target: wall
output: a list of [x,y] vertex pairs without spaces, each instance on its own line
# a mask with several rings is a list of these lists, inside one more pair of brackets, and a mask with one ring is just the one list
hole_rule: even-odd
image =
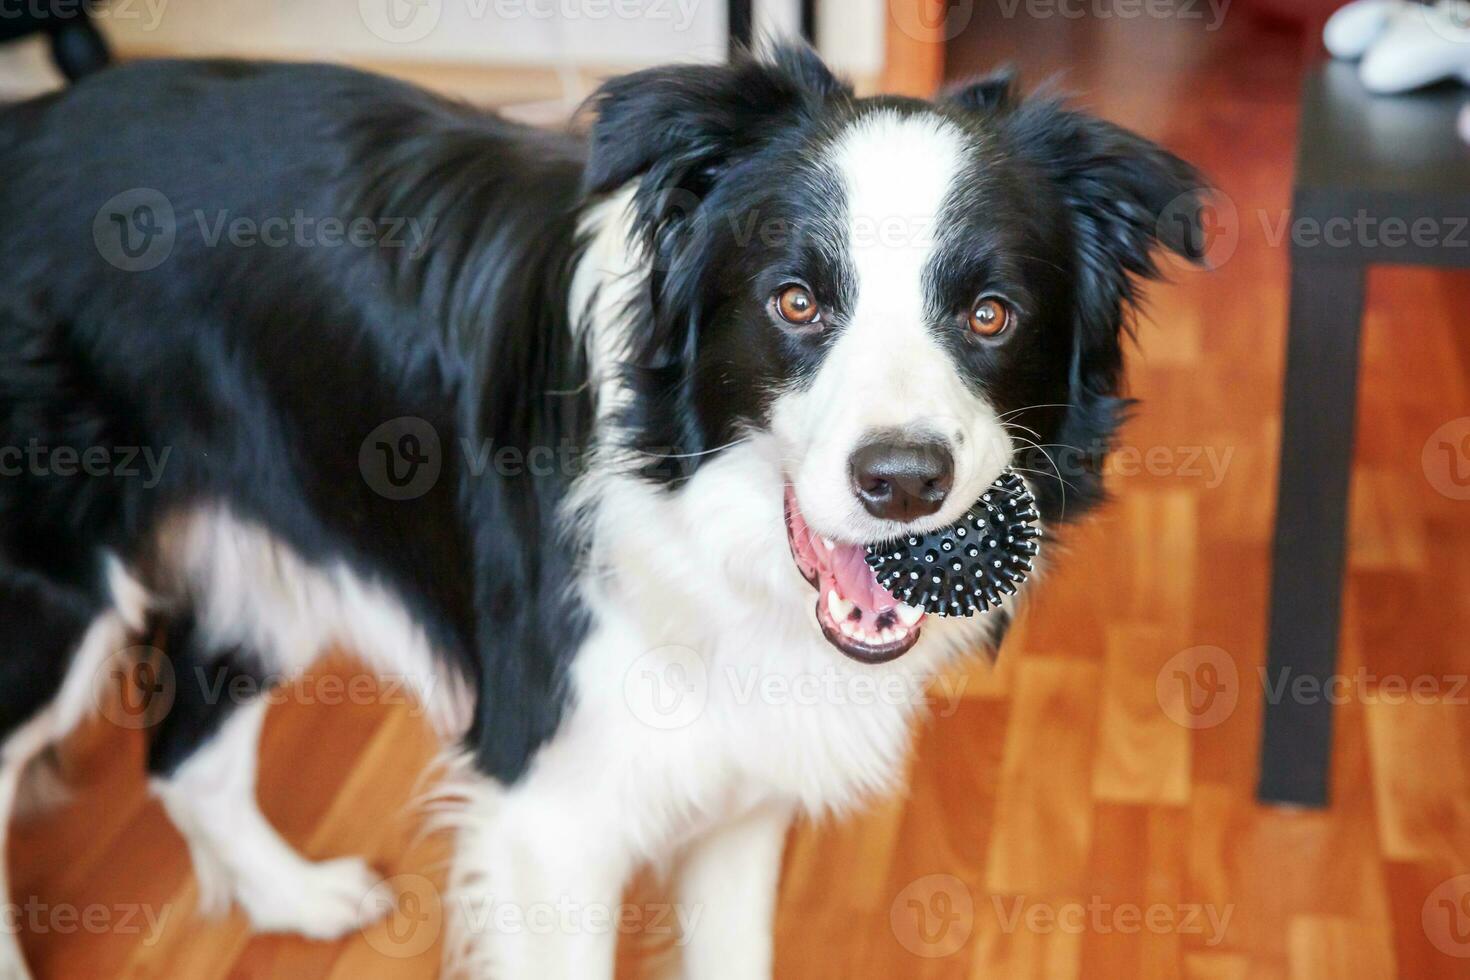
[[[676,60],[724,58],[726,47],[726,5],[724,0],[113,0],[101,10],[110,34],[124,50],[177,51],[338,58],[363,61],[439,61],[504,65],[560,63],[624,67]],[[884,0],[827,0],[819,4],[819,42],[834,63],[856,74],[875,74],[881,67]],[[786,35],[798,24],[799,0],[756,0],[755,21],[759,35]]]
[[[723,59],[726,51],[726,0],[113,0],[101,5],[89,2],[97,21],[122,56],[220,55],[338,60],[388,67],[394,64],[495,68],[580,69],[596,74],[670,61]],[[833,67],[860,80],[874,79],[882,69],[886,4],[905,0],[821,0],[818,5],[817,44]],[[0,97],[13,97],[59,83],[42,42],[30,41],[0,47]],[[799,24],[799,0],[755,0],[757,37],[790,36]],[[566,84],[577,94],[586,86]]]

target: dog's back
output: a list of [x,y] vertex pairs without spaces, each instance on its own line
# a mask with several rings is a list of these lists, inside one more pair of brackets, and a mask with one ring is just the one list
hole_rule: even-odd
[[[474,581],[460,440],[527,445],[539,409],[523,410],[537,384],[575,389],[579,379],[548,377],[573,360],[565,307],[582,167],[580,140],[521,127],[393,81],[338,67],[217,62],[143,62],[101,73],[62,93],[0,109],[0,268],[7,270],[0,314],[0,632],[23,638],[0,649],[0,714],[0,739],[53,695],[85,624],[112,601],[103,555],[165,580],[154,539],[165,517],[203,503],[225,503],[236,517],[258,522],[309,562],[347,561],[403,595],[437,643],[473,675]],[[411,499],[397,499],[364,477],[361,455],[368,433],[403,417],[425,421],[443,446],[436,483]],[[506,506],[493,480],[482,480],[491,507]],[[54,593],[37,614],[36,589]]]

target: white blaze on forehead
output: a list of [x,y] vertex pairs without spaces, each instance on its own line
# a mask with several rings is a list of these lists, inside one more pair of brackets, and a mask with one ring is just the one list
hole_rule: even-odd
[[963,330],[961,323],[937,322],[925,275],[944,241],[945,206],[967,175],[968,138],[960,128],[936,114],[878,110],[856,120],[835,139],[825,162],[842,193],[833,204],[832,248],[840,252],[845,307],[830,328],[839,331],[810,384],[777,400],[772,414],[773,428],[782,442],[801,509],[810,526],[845,540],[869,541],[892,535],[895,528],[865,513],[849,486],[849,459],[863,442],[898,430],[917,438],[942,437],[954,453],[955,483],[951,501],[929,521],[933,527],[954,520],[998,473],[1010,445],[991,405],[970,387],[953,350],[938,334],[945,329]]
[[835,345],[821,373],[840,376],[844,385],[867,393],[866,404],[854,407],[868,428],[951,428],[967,416],[969,399],[955,361],[934,333],[925,274],[940,243],[944,208],[962,175],[966,153],[963,132],[942,117],[925,113],[904,115],[894,111],[879,111],[858,119],[835,141],[831,161],[843,192],[844,242],[849,304]]
[[836,140],[832,161],[845,194],[847,246],[857,281],[857,308],[853,312],[856,321],[862,313],[902,313],[916,325],[922,316],[922,273],[935,248],[944,205],[959,179],[965,159],[964,135],[946,119],[930,114],[906,115],[884,110],[861,118]]

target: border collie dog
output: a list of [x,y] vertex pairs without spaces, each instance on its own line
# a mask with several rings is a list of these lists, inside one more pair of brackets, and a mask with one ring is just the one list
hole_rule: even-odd
[[[611,976],[616,928],[500,928],[480,907],[616,909],[630,872],[648,862],[667,869],[681,908],[699,911],[681,951],[686,976],[767,977],[783,836],[794,815],[846,809],[898,785],[925,681],[957,656],[996,648],[1011,605],[971,619],[929,617],[886,596],[863,560],[863,545],[952,524],[1008,466],[1026,474],[1045,526],[1072,518],[1100,496],[1100,459],[1122,413],[1122,332],[1157,246],[1197,260],[1202,180],[1188,165],[1145,140],[1044,97],[1019,98],[1003,74],[931,101],[857,97],[807,49],[785,48],[728,65],[662,67],[608,80],[591,100],[587,133],[538,132],[395,82],[337,67],[223,62],[130,64],[0,113],[0,827],[25,802],[52,745],[116,691],[116,669],[161,636],[170,696],[151,722],[150,785],[186,840],[206,907],[240,906],[256,928],[330,939],[363,926],[375,877],[360,858],[308,862],[275,833],[255,804],[255,754],[267,700],[217,678],[289,683],[332,643],[355,651],[375,674],[409,685],[445,735],[452,834],[449,961],[468,975],[587,980]],[[15,936],[0,936],[0,975],[26,975]]]

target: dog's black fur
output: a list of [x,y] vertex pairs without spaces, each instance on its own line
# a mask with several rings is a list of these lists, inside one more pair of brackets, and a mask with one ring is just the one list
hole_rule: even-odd
[[[567,318],[566,293],[574,261],[583,154],[579,141],[510,124],[393,82],[339,68],[211,63],[143,63],[100,74],[57,96],[8,109],[0,117],[0,266],[8,270],[0,301],[0,445],[168,448],[161,480],[150,489],[141,476],[62,476],[28,467],[0,481],[0,593],[6,649],[0,660],[0,732],[16,725],[54,694],[70,648],[104,600],[100,549],[146,568],[149,534],[171,509],[216,498],[292,543],[309,560],[346,559],[366,578],[390,585],[476,687],[481,712],[470,737],[487,772],[512,780],[559,720],[563,666],[585,627],[568,588],[575,559],[556,532],[552,514],[570,475],[470,475],[460,446],[585,445],[588,401]],[[261,222],[300,212],[314,218],[370,218],[382,229],[411,216],[432,230],[420,256],[393,245],[210,246],[206,233],[219,214]],[[130,272],[110,264],[94,242],[93,221],[110,197],[135,187],[159,191],[175,208],[176,239],[168,259],[154,269]],[[413,499],[389,500],[370,487],[358,465],[362,442],[380,423],[403,416],[425,418],[439,434],[441,474],[431,490]],[[176,762],[187,746],[159,757]]]
[[[824,341],[773,332],[761,304],[772,283],[747,274],[793,262],[809,231],[800,223],[773,244],[752,247],[733,236],[742,215],[763,211],[820,217],[824,188],[785,180],[782,158],[820,152],[852,96],[809,52],[786,51],[770,63],[660,69],[610,81],[598,94],[591,140],[523,128],[390,81],[339,68],[214,62],[137,64],[99,74],[63,93],[0,111],[0,447],[145,447],[170,454],[156,487],[129,475],[65,476],[43,467],[0,479],[0,737],[52,697],[81,631],[105,602],[103,551],[147,572],[150,535],[170,511],[219,499],[317,561],[339,560],[397,592],[473,688],[477,706],[469,742],[483,771],[514,781],[563,714],[567,665],[588,626],[571,588],[579,554],[554,520],[576,467],[545,474],[473,472],[463,447],[565,447],[578,460],[592,447],[592,405],[583,353],[574,342],[567,290],[582,249],[577,222],[585,206],[637,176],[639,229],[655,270],[640,297],[629,367],[637,394],[625,420],[651,479],[674,487],[745,424],[760,424],[771,392],[811,370]],[[1197,255],[1199,177],[1172,156],[1112,126],[1044,101],[1017,102],[1005,77],[962,88],[941,108],[1027,179],[1000,186],[976,173],[973,246],[933,274],[954,277],[956,302],[995,241],[1024,244],[1025,263],[997,269],[1033,307],[1039,327],[1006,351],[965,351],[1002,411],[1037,406],[1015,416],[1045,445],[1105,446],[1120,418],[1121,331],[1133,275],[1152,275],[1151,246]],[[196,217],[370,219],[379,230],[410,217],[431,230],[421,251],[387,245],[212,245]],[[113,195],[139,187],[159,192],[175,210],[176,241],[165,262],[142,272],[116,268],[94,241],[94,221]],[[387,419],[424,418],[439,435],[440,478],[422,497],[388,500],[363,478],[362,443]],[[1036,481],[1046,519],[1072,518],[1101,493],[1096,458],[1085,454],[1057,480]],[[153,758],[161,771],[176,765],[219,719],[202,709],[175,723]],[[249,651],[200,651],[196,656],[250,670]],[[841,310],[841,291],[820,298]]]

